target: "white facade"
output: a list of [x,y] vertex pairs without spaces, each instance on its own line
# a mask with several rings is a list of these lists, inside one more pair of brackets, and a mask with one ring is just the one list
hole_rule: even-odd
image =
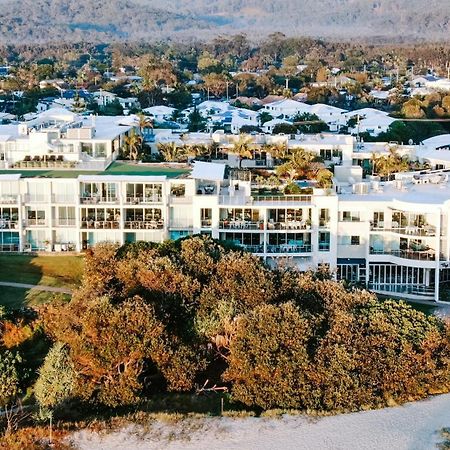
[[[143,240],[158,242],[198,233],[209,234],[214,238],[231,241],[275,264],[280,260],[306,271],[325,263],[341,278],[360,283],[379,293],[413,299],[439,301],[439,286],[450,278],[450,189],[448,175],[444,172],[427,175],[402,174],[395,181],[382,183],[375,179],[365,182],[358,181],[337,183],[337,191],[314,189],[313,195],[263,195],[248,181],[221,179],[223,171],[213,164],[210,170],[204,164],[189,178],[169,178],[157,176],[128,176],[92,175],[69,179],[33,178],[17,175],[0,175],[0,251],[78,251],[104,241],[123,243]],[[357,178],[355,169],[349,168],[348,173]]]
[[52,108],[40,114],[30,121],[17,124],[0,125],[0,157],[3,168],[46,168],[50,167],[71,168],[75,167],[89,169],[89,163],[94,170],[103,169],[105,165],[115,159],[126,135],[133,129],[137,129],[137,124],[133,117],[115,117],[101,116],[83,117],[64,109]]

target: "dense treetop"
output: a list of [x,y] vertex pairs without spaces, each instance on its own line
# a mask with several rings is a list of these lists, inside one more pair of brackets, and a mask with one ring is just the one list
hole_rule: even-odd
[[305,35],[346,38],[375,37],[406,39],[445,39],[449,32],[449,12],[446,0],[431,0],[425,3],[420,0],[379,0],[373,3],[362,0],[285,0],[282,5],[271,0],[194,0],[173,1],[153,0],[116,0],[100,3],[89,0],[70,1],[66,0],[26,0],[19,2],[11,0],[0,0],[1,40],[6,43],[18,42],[81,41],[111,42],[115,41],[181,37],[214,36],[220,33],[232,33],[248,31],[253,35],[263,36],[275,31],[282,31],[291,35],[301,33]]

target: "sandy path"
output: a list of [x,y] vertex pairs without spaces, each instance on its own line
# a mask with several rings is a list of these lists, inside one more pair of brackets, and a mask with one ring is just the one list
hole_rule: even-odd
[[137,426],[131,426],[120,431],[101,436],[84,431],[77,433],[73,441],[79,450],[150,450],[157,449],[180,450],[184,449],[209,450],[272,450],[276,449],[293,450],[419,450],[436,449],[436,445],[440,440],[438,432],[442,427],[450,427],[450,394],[435,397],[421,402],[411,403],[404,406],[317,419],[291,416],[278,419],[250,418],[241,419],[219,418],[197,419],[187,420],[175,425],[158,422],[144,429]]
[[72,290],[67,288],[56,287],[40,285],[27,284],[23,283],[7,282],[0,282],[0,286],[20,288],[26,289],[30,289],[34,290],[51,292],[68,294],[72,294]]

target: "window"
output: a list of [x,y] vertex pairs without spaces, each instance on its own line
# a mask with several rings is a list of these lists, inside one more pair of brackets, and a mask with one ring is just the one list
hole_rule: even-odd
[[210,228],[212,225],[212,209],[210,208],[202,208],[201,211],[201,227],[204,228]]
[[332,150],[330,149],[320,149],[320,156],[326,161],[330,161],[332,158]]
[[104,143],[96,143],[95,146],[95,156],[98,158],[104,158],[107,156],[106,153],[106,144]]
[[360,245],[360,236],[345,236],[345,235],[339,237],[339,245]]
[[330,218],[329,209],[322,209],[324,208],[320,209],[319,224],[319,226],[324,227],[328,225],[330,220]]
[[330,233],[328,232],[319,232],[319,251],[324,252],[326,252],[330,250]]
[[185,192],[186,186],[183,184],[174,184],[172,185],[171,186],[171,196],[178,197],[183,197],[185,196]]
[[346,222],[359,222],[360,220],[360,214],[359,212],[351,211],[343,211],[341,217],[341,221]]
[[89,156],[93,156],[93,147],[92,143],[81,143],[81,151],[89,155]]
[[374,212],[373,215],[373,223],[374,227],[378,228],[382,228],[384,225],[384,212]]

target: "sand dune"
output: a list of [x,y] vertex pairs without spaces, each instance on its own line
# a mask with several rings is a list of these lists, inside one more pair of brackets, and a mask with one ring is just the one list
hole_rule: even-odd
[[239,449],[252,450],[292,450],[355,450],[421,450],[436,449],[436,444],[440,441],[439,432],[441,428],[450,426],[450,394],[433,397],[424,401],[406,404],[404,406],[316,419],[307,417],[287,416],[278,419],[250,418],[233,419],[225,418],[192,419],[173,424],[155,422],[146,427],[132,425],[119,431],[101,435],[83,431],[76,433],[72,438],[72,442],[79,450],[150,450],[155,449],[182,450],[223,450]]

